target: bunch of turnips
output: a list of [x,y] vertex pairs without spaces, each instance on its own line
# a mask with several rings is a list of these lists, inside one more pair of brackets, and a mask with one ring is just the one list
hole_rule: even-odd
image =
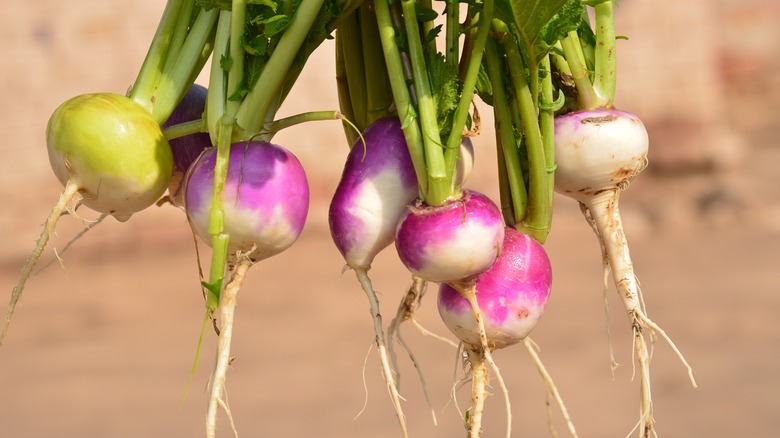
[[[610,270],[629,319],[640,384],[638,436],[654,436],[648,341],[661,335],[691,370],[666,333],[647,316],[617,207],[619,195],[648,163],[648,135],[638,116],[615,108],[616,59],[615,6],[612,0],[485,0],[456,2],[411,0],[169,0],[135,81],[125,96],[105,91],[72,97],[52,112],[45,134],[52,169],[64,188],[11,295],[0,339],[5,339],[13,314],[29,276],[63,213],[84,207],[124,222],[153,204],[182,208],[195,235],[212,249],[201,283],[204,300],[203,337],[211,321],[218,339],[205,426],[206,437],[216,437],[218,412],[224,401],[236,301],[248,268],[291,247],[300,236],[309,212],[309,188],[305,168],[286,145],[273,144],[275,133],[321,119],[343,123],[345,138],[321,153],[331,155],[351,146],[327,213],[333,242],[368,298],[381,368],[402,436],[411,437],[397,380],[398,369],[394,347],[400,323],[412,319],[429,283],[438,283],[437,307],[471,376],[471,408],[462,415],[467,437],[483,436],[482,422],[491,374],[498,380],[506,403],[506,437],[512,434],[508,389],[491,352],[524,343],[560,407],[570,433],[576,437],[575,427],[529,336],[540,321],[553,287],[553,268],[543,246],[552,228],[554,192],[577,201],[599,240],[605,270]],[[327,39],[335,39],[333,83],[339,94],[331,109],[316,109],[284,118],[276,117],[310,56]],[[368,273],[376,256],[391,246],[410,274],[410,286],[389,329],[386,325]],[[474,159],[491,141],[497,151],[495,179],[501,198],[495,200],[467,186]],[[476,112],[476,99],[490,107],[496,138],[480,138],[480,125],[492,121]],[[210,59],[207,85],[194,84]]]

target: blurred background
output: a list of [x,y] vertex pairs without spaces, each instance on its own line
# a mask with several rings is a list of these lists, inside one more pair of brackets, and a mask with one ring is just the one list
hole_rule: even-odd
[[[620,199],[626,230],[650,316],[666,330],[694,368],[700,388],[692,389],[682,366],[666,343],[656,343],[652,365],[657,431],[663,437],[773,437],[780,426],[780,347],[778,265],[780,258],[780,121],[780,3],[772,0],[624,0],[616,10],[617,32],[630,38],[619,43],[618,105],[641,116],[651,134],[650,166]],[[31,278],[0,356],[0,437],[67,437],[202,436],[208,379],[216,336],[208,335],[187,401],[180,406],[203,314],[194,244],[183,213],[168,206],[149,209],[123,224],[108,219],[70,249],[61,262]],[[341,274],[342,259],[328,237],[326,206],[338,181],[347,148],[339,122],[317,122],[280,133],[275,140],[297,154],[308,171],[313,198],[306,230],[292,249],[254,267],[240,296],[233,349],[236,358],[227,380],[230,407],[241,436],[296,437],[400,437],[377,363],[367,301],[351,273]],[[0,18],[0,129],[8,137],[0,145],[0,289],[7,298],[61,188],[49,167],[44,140],[46,120],[59,103],[77,94],[100,91],[124,92],[134,79],[164,7],[164,0],[42,0],[9,4]],[[609,293],[614,349],[621,366],[612,377],[609,365],[599,250],[594,237],[571,200],[560,198],[547,248],[554,265],[554,292],[542,321],[533,336],[582,437],[626,437],[638,419],[638,382],[632,381],[631,338],[618,298]],[[398,347],[404,405],[412,436],[444,437],[463,436],[460,415],[448,398],[457,366],[455,350],[404,325],[403,332],[422,366],[439,425],[434,425],[412,363]],[[515,436],[549,436],[545,390],[526,351],[519,346],[494,354],[511,391]],[[328,41],[316,52],[282,114],[337,108],[331,45]],[[410,278],[390,249],[381,254],[370,273],[380,294],[386,323],[391,319]],[[469,185],[497,199],[490,122],[476,142],[478,164]],[[495,386],[487,405],[486,438],[504,434],[503,402]],[[447,334],[434,309],[435,287],[431,287],[417,319],[430,330]],[[86,223],[67,216],[60,221],[52,247],[62,248]],[[567,434],[554,407],[551,420],[561,436]],[[468,406],[468,389],[458,392],[461,407]],[[223,415],[219,434],[232,435]],[[51,245],[39,265],[55,259]],[[485,107],[482,120],[492,120]]]

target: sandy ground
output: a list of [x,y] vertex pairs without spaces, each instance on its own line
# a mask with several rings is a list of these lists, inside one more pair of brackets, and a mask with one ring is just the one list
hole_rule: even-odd
[[[62,267],[55,264],[31,279],[0,356],[0,437],[187,437],[203,435],[207,384],[216,338],[209,332],[188,398],[179,406],[193,359],[203,310],[192,238],[182,212],[166,207],[149,209],[123,224],[109,219],[68,250]],[[662,437],[772,437],[780,427],[780,328],[778,324],[780,244],[777,135],[744,133],[759,140],[747,165],[713,175],[641,176],[624,196],[623,211],[632,252],[651,317],[669,333],[694,368],[699,387],[693,390],[679,361],[663,341],[655,345],[652,372],[657,430]],[[229,403],[241,437],[400,437],[377,363],[367,302],[352,273],[341,273],[342,262],[328,235],[325,205],[334,188],[345,149],[338,124],[320,123],[277,138],[299,155],[309,172],[314,196],[309,220],[301,238],[290,250],[253,268],[240,295],[233,350],[236,357],[228,377]],[[116,1],[112,11],[100,2],[81,1],[91,12],[49,1],[3,16],[4,53],[16,62],[1,67],[4,100],[0,104],[0,126],[11,139],[0,146],[7,158],[0,163],[0,289],[7,297],[60,188],[49,170],[42,140],[46,119],[56,104],[75,93],[100,90],[123,91],[134,75],[163,2]],[[638,418],[638,383],[632,380],[631,336],[614,291],[609,294],[615,350],[621,368],[611,377],[602,299],[600,259],[595,239],[572,202],[557,198],[555,225],[547,246],[554,268],[554,290],[544,317],[533,336],[582,437],[620,437],[628,435]],[[438,422],[435,426],[409,357],[400,353],[402,391],[412,437],[463,437],[461,418],[449,396],[457,363],[454,349],[407,326],[403,330],[424,372]],[[549,437],[545,390],[524,348],[516,347],[494,354],[511,392],[515,436]],[[392,315],[410,278],[390,249],[381,254],[371,272],[387,322]],[[320,73],[302,77],[303,93],[292,98],[289,110],[333,108],[331,77]],[[504,436],[504,407],[495,385],[485,424],[485,437]],[[480,155],[472,186],[496,197],[490,148]],[[447,334],[435,311],[433,286],[418,316],[422,324],[436,333]],[[53,245],[60,250],[82,225],[78,219],[64,218]],[[558,412],[552,414],[559,437],[567,435]],[[232,436],[225,416],[220,417],[220,436]],[[460,406],[468,406],[468,390],[458,391]],[[327,65],[329,53],[321,53],[315,64]],[[50,248],[41,263],[55,258]],[[136,6],[153,18],[139,17]],[[127,21],[116,23],[117,10]]]

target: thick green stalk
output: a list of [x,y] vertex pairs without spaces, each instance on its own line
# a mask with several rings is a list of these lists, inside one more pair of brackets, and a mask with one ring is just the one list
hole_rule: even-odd
[[430,86],[425,56],[419,31],[419,23],[416,17],[415,0],[402,0],[401,4],[404,17],[406,36],[413,73],[413,81],[416,93],[425,154],[428,190],[424,195],[423,201],[427,204],[433,206],[442,204],[453,196],[452,174],[447,174],[437,117],[437,109]]
[[214,181],[211,205],[209,213],[209,219],[208,230],[211,237],[212,254],[209,281],[210,288],[207,300],[207,307],[213,310],[218,306],[219,298],[216,292],[221,291],[224,286],[223,282],[225,274],[228,254],[229,236],[224,230],[224,212],[222,198],[229,162],[229,154],[232,141],[232,132],[236,121],[226,114],[220,121],[218,129],[217,153],[214,170]]
[[460,24],[459,20],[460,14],[460,3],[456,0],[446,0],[446,6],[445,10],[446,18],[446,24],[445,28],[446,33],[445,44],[445,57],[447,64],[454,69],[458,64],[460,29]]
[[584,60],[579,52],[581,49],[576,36],[576,32],[572,31],[561,42],[565,57],[571,71],[574,82],[576,86],[578,99],[578,105],[580,109],[593,109],[601,107],[603,103],[602,99],[596,94],[589,76]]
[[393,101],[387,74],[387,70],[382,52],[381,44],[375,12],[367,2],[362,4],[358,11],[360,18],[360,25],[363,56],[362,58],[366,81],[366,105],[367,109],[366,120],[368,125],[380,118],[390,115],[389,109]]
[[452,129],[447,140],[445,150],[445,158],[448,175],[453,175],[458,158],[458,148],[462,138],[462,131],[465,126],[475,89],[481,63],[493,14],[494,6],[494,0],[484,0],[481,11],[478,16],[479,22],[473,44],[470,48],[471,57],[468,64],[463,82],[463,91],[453,116]]
[[508,27],[498,20],[494,20],[494,27],[504,48],[515,97],[520,116],[521,128],[524,136],[528,161],[528,212],[522,223],[515,225],[519,230],[536,238],[539,242],[544,243],[550,227],[549,218],[551,217],[552,201],[548,192],[547,171],[547,166],[539,123],[538,114],[531,88],[526,78],[524,62],[515,39],[508,31]]
[[193,73],[198,66],[202,66],[202,58],[204,47],[209,46],[214,35],[213,30],[218,17],[218,12],[216,8],[209,11],[201,10],[176,59],[169,69],[165,70],[160,78],[158,87],[153,96],[154,100],[154,105],[152,109],[152,115],[159,124],[164,123],[192,84],[195,76]]
[[421,195],[427,192],[427,176],[424,149],[419,126],[417,122],[417,115],[412,100],[411,94],[407,86],[404,67],[396,38],[396,33],[392,20],[388,0],[374,0],[379,32],[391,87],[395,104],[416,174]]
[[496,135],[501,147],[501,153],[506,171],[509,193],[502,196],[511,199],[511,209],[513,216],[511,221],[507,221],[508,225],[513,226],[522,222],[526,215],[527,210],[528,196],[524,180],[517,144],[517,140],[514,136],[514,132],[507,94],[502,77],[499,53],[494,42],[490,39],[486,41],[485,52],[485,60],[487,73],[493,89],[493,105],[496,128]]
[[554,187],[555,156],[554,137],[554,117],[555,111],[553,108],[553,87],[551,70],[550,55],[544,56],[540,64],[541,69],[547,73],[543,78],[541,84],[541,102],[545,104],[540,107],[539,120],[539,126],[543,144],[545,163],[547,189],[549,205],[547,221],[548,229],[552,226]]
[[177,25],[170,42],[168,52],[164,66],[163,71],[168,70],[171,68],[177,57],[177,55],[180,51],[189,32],[192,17],[195,7],[195,2],[191,1],[186,1],[181,10],[177,21]]
[[266,114],[276,96],[280,93],[281,87],[295,58],[304,42],[325,0],[307,0],[300,3],[289,25],[285,31],[264,69],[253,88],[247,95],[241,104],[236,117],[236,121],[240,129],[251,135],[259,132],[264,122]]
[[144,61],[133,86],[128,95],[132,99],[144,108],[151,114],[154,107],[154,102],[152,98],[156,90],[167,59],[170,45],[177,26],[178,19],[183,5],[187,1],[194,2],[194,0],[169,0],[166,6]]
[[232,13],[228,10],[222,10],[219,15],[214,45],[214,50],[210,72],[207,99],[206,111],[208,130],[211,137],[212,144],[217,144],[218,140],[217,136],[219,124],[226,111],[227,89],[227,75],[222,65],[222,59],[226,57],[228,53],[230,34],[230,28]]
[[351,99],[343,50],[343,37],[341,31],[337,29],[335,37],[335,69],[337,92],[340,109],[345,118],[342,122],[348,144],[351,147],[358,137],[346,120],[349,120],[355,123],[354,111],[352,106]]
[[232,0],[229,46],[229,54],[231,61],[231,67],[228,73],[227,89],[226,114],[231,117],[235,117],[238,111],[241,101],[240,97],[233,95],[239,90],[243,83],[244,75],[244,62],[246,54],[242,42],[244,31],[246,24],[246,0]]
[[362,131],[368,126],[367,115],[367,89],[363,55],[360,21],[360,10],[355,10],[338,30],[343,52],[343,58],[348,86],[351,105],[353,113],[353,121]]
[[613,8],[613,1],[609,0],[600,3],[595,6],[596,43],[595,50],[595,66],[594,87],[596,94],[606,102],[605,106],[611,106],[615,96],[617,67],[616,62],[616,45]]

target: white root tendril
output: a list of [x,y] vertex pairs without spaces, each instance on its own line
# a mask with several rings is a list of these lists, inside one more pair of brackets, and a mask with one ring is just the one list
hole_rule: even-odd
[[644,310],[643,301],[629,253],[629,249],[618,208],[619,188],[614,191],[607,191],[595,196],[584,205],[583,212],[589,211],[597,237],[605,252],[612,271],[614,284],[623,304],[633,331],[634,357],[639,367],[640,389],[640,412],[639,437],[646,438],[654,435],[653,424],[653,409],[650,385],[650,356],[647,342],[644,335],[646,329],[652,342],[656,333],[660,333],[670,346],[686,368],[692,385],[697,386],[690,366],[672,341],[660,327],[649,319]]
[[379,353],[383,375],[404,437],[408,438],[406,419],[401,406],[401,399],[395,382],[394,373],[390,366],[382,321],[378,299],[367,273],[368,268],[358,268],[354,270],[359,281],[370,302],[371,313],[374,324],[375,338],[376,343]]
[[492,357],[492,348],[488,342],[484,321],[477,299],[475,281],[451,284],[459,294],[469,301],[476,321],[479,333],[480,345],[476,346],[466,346],[466,351],[471,364],[472,376],[472,409],[468,424],[469,438],[479,438],[481,434],[481,424],[485,400],[488,394],[486,388],[490,382],[486,364],[492,368],[498,380],[504,397],[506,414],[506,438],[511,437],[512,418],[510,400],[508,390],[499,370]]
[[9,302],[2,329],[0,333],[0,346],[2,346],[6,336],[16,306],[20,298],[27,280],[30,276],[37,262],[50,238],[54,233],[57,222],[70,203],[79,196],[77,184],[73,181],[68,181],[63,190],[57,202],[50,212],[49,216],[45,222],[43,230],[37,241],[34,249],[23,268],[20,278],[17,284],[13,289],[11,298]]
[[[551,376],[544,365],[539,355],[539,347],[530,337],[526,337],[523,341],[524,345],[532,358],[547,388],[548,398],[552,397],[557,404],[565,421],[570,433],[572,437],[578,437],[575,427],[561,396]],[[554,429],[552,426],[552,421],[550,418],[550,426],[554,434]]]
[[602,291],[605,314],[605,323],[607,335],[608,351],[612,376],[612,380],[615,381],[615,372],[621,365],[616,360],[614,350],[614,346],[611,329],[611,314],[608,300],[610,267],[609,260],[606,249],[595,221],[590,211],[583,203],[579,203],[580,209],[586,220],[596,235],[598,239],[602,257],[602,279],[603,287]]
[[402,299],[397,311],[396,315],[388,327],[388,335],[389,339],[388,348],[390,356],[397,374],[396,384],[400,392],[401,376],[396,355],[394,351],[394,344],[393,339],[397,339],[398,341],[406,351],[416,370],[420,381],[424,396],[429,407],[434,425],[438,425],[434,407],[430,397],[422,368],[408,343],[404,339],[401,333],[401,323],[409,321],[424,334],[448,341],[452,345],[456,347],[458,345],[448,339],[435,334],[423,328],[415,318],[415,313],[417,309],[421,304],[421,300],[425,293],[427,288],[427,282],[421,278],[416,276],[412,276],[412,282],[408,289],[406,294]]
[[87,223],[83,229],[77,234],[59,251],[54,247],[55,257],[36,271],[33,275],[37,275],[41,273],[55,262],[58,262],[63,269],[65,268],[61,257],[70,247],[73,244],[81,238],[93,228],[101,223],[110,214],[106,213],[102,213],[98,218],[92,221],[84,219],[83,220]]
[[362,371],[362,382],[363,384],[365,397],[364,398],[364,403],[360,410],[353,419],[353,421],[360,417],[364,413],[368,403],[368,397],[369,393],[368,388],[366,377],[366,370],[369,357],[375,343],[370,343],[369,347],[365,356]]
[[248,270],[253,264],[247,253],[238,253],[235,262],[235,266],[229,270],[227,284],[220,293],[218,310],[220,322],[220,327],[217,345],[217,353],[214,371],[212,375],[206,425],[206,438],[215,438],[216,432],[218,410],[219,406],[223,406],[235,433],[235,427],[231,413],[222,397],[225,392],[225,383],[228,370],[232,361],[230,353],[236,304],[238,295]]

